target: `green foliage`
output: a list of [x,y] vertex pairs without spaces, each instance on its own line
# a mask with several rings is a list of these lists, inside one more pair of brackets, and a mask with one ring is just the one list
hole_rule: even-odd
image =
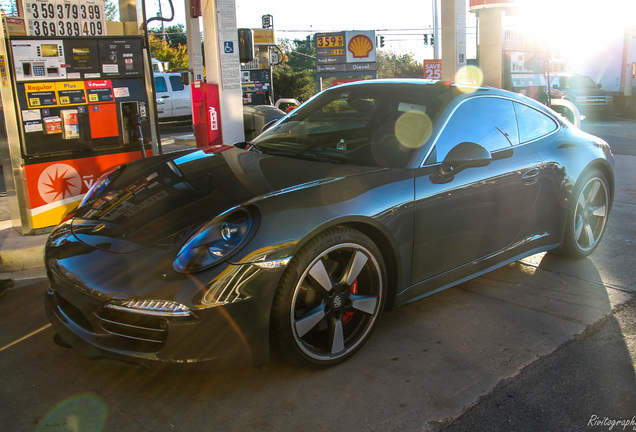
[[282,51],[282,63],[274,67],[272,77],[274,90],[276,98],[295,98],[301,101],[305,101],[316,93],[316,73],[315,50],[314,45],[309,37],[304,40],[285,41],[279,46]]
[[116,3],[110,0],[105,0],[104,6],[105,8],[106,20],[114,22],[115,21],[119,21],[119,4],[118,2]]
[[313,75],[309,70],[295,71],[289,66],[283,64],[275,67],[272,74],[273,86],[276,98],[294,98],[304,102],[316,93],[315,78],[315,72]]
[[187,46],[187,36],[185,30],[184,24],[175,24],[177,25],[164,26],[163,34],[161,28],[149,28],[148,33],[159,39],[163,39],[163,35],[165,34],[165,39],[168,44],[173,48],[178,49],[180,45]]
[[163,62],[170,62],[170,67],[173,69],[188,68],[188,60],[187,45],[180,45],[176,48],[173,47],[165,41],[155,37],[155,36],[149,34],[150,51],[154,58]]
[[304,40],[299,40],[297,39],[291,42],[287,42],[283,44],[287,59],[286,61],[286,65],[296,72],[303,71],[312,71],[315,75],[316,67],[316,62],[315,58],[316,54],[315,49],[315,43],[308,37]]
[[423,78],[423,65],[421,62],[417,62],[412,54],[397,54],[393,52],[382,50],[377,50],[377,72],[378,78]]
[[6,16],[17,16],[17,8],[16,1],[14,0],[0,0],[0,7],[4,12]]

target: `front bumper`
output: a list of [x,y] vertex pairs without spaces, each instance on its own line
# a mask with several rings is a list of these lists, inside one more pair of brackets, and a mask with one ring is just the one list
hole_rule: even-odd
[[[269,323],[272,298],[283,268],[265,270],[249,264],[239,265],[228,265],[221,273],[224,277],[215,278],[210,284],[199,289],[207,293],[196,297],[203,300],[211,298],[210,293],[235,293],[221,298],[215,294],[213,302],[200,302],[187,305],[194,314],[186,317],[151,315],[105,307],[112,300],[106,293],[79,286],[66,278],[59,272],[49,269],[50,286],[45,295],[45,311],[54,328],[64,341],[89,358],[117,360],[153,369],[172,367],[180,369],[222,370],[264,364],[269,360]],[[185,279],[183,284],[192,284],[191,279]],[[192,287],[184,287],[184,291],[192,291]]]

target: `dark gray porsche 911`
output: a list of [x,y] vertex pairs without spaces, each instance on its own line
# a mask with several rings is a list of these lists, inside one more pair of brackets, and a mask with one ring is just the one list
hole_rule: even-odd
[[382,80],[353,83],[326,90],[295,110],[250,143],[165,154],[124,165],[104,174],[73,213],[52,232],[45,251],[50,287],[44,298],[47,314],[62,341],[90,357],[117,359],[151,367],[192,364],[223,368],[266,363],[273,348],[298,362],[321,367],[338,364],[355,354],[369,338],[383,310],[404,305],[539,251],[555,250],[574,257],[585,257],[597,247],[605,229],[614,195],[613,156],[606,142],[579,130],[534,100],[505,91],[412,80]]

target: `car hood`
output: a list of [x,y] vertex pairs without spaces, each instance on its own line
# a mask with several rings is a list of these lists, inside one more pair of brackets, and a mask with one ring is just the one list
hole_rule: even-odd
[[226,146],[185,153],[176,154],[173,158],[160,157],[154,164],[152,158],[126,165],[108,187],[88,200],[83,206],[77,209],[71,222],[73,233],[80,241],[98,249],[121,253],[132,252],[151,245],[171,245],[187,237],[201,225],[233,207],[248,203],[255,203],[269,196],[316,186],[373,170],[377,168],[306,161],[277,156],[270,156]]

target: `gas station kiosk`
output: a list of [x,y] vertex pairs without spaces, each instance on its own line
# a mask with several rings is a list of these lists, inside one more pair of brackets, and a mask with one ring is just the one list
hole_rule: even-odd
[[0,89],[2,97],[2,120],[0,124],[0,148],[12,226],[22,234],[34,234],[46,231],[60,222],[68,211],[76,207],[84,195],[101,174],[111,168],[152,154],[151,131],[154,127],[154,109],[149,104],[150,90],[143,36],[53,36],[50,30],[47,36],[13,36],[5,31],[0,48]]

